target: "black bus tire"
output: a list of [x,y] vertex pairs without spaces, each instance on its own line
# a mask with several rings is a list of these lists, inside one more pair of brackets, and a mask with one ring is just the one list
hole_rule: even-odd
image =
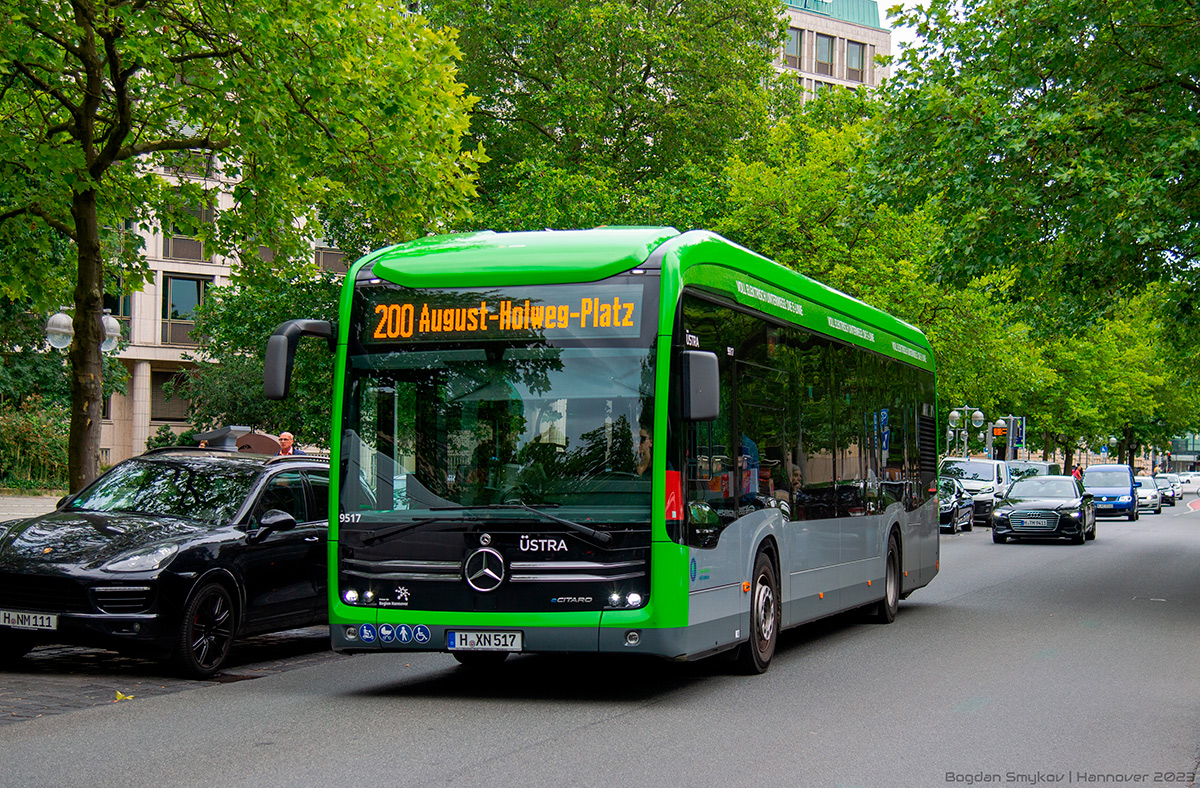
[[869,616],[875,623],[890,624],[895,620],[898,608],[900,596],[900,552],[898,539],[894,531],[889,537],[885,563],[884,598],[874,605]]
[[765,551],[760,550],[756,557],[751,588],[751,614],[749,640],[739,648],[738,662],[743,672],[751,675],[764,673],[768,669],[777,645],[781,614],[781,606],[778,581],[772,560]]

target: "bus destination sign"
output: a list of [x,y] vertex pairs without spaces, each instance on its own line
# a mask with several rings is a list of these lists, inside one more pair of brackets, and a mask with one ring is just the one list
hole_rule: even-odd
[[371,298],[363,338],[368,343],[399,341],[415,342],[470,338],[487,339],[589,337],[634,337],[639,335],[642,319],[641,287],[621,286],[602,286],[602,294],[589,287],[589,294],[579,294],[579,286],[523,288],[521,292],[499,291],[469,293],[462,291],[416,291],[399,288],[383,290]]

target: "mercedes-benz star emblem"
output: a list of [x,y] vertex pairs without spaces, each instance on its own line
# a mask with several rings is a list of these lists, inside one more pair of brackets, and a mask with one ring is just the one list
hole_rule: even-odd
[[463,572],[466,582],[475,590],[486,593],[494,590],[499,587],[505,576],[505,568],[503,558],[496,550],[489,548],[481,548],[472,553],[464,563]]

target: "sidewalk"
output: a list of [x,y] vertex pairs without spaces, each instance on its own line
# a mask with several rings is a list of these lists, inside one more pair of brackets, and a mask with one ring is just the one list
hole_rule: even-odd
[[55,509],[60,496],[34,496],[0,495],[0,522],[12,519],[31,517],[47,513]]

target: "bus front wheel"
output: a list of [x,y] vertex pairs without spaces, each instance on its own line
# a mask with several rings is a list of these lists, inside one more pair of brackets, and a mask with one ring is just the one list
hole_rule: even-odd
[[739,662],[743,671],[749,674],[762,674],[768,669],[777,645],[781,613],[779,586],[773,562],[766,552],[760,550],[756,558],[751,589],[751,615],[749,640],[740,647]]

